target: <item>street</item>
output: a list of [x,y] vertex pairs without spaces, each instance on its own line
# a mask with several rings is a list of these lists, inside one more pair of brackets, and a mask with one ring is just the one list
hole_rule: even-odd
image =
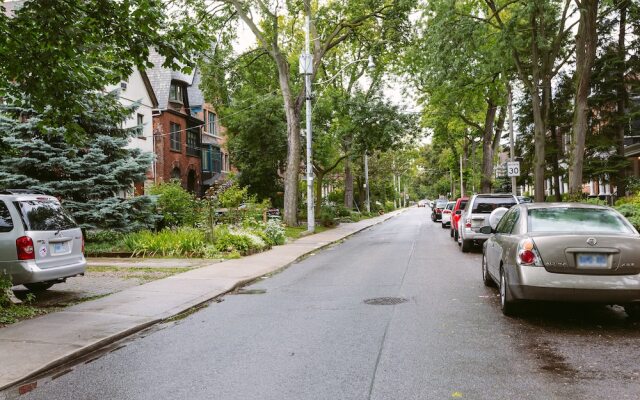
[[313,255],[278,274],[262,280],[195,313],[126,342],[125,346],[72,370],[27,394],[24,399],[403,399],[637,399],[640,394],[640,324],[628,321],[620,307],[546,304],[530,304],[519,318],[506,318],[500,312],[496,288],[486,288],[481,281],[480,250],[463,255],[444,229],[429,219],[429,208],[412,208],[398,216]]

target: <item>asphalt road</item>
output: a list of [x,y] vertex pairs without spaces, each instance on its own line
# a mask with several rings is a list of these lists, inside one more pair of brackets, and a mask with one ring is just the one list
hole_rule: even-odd
[[[504,318],[499,309],[496,290],[482,286],[479,253],[462,254],[445,229],[430,221],[427,208],[412,209],[389,221],[354,236],[246,289],[252,294],[227,295],[222,301],[128,343],[123,347],[77,368],[28,394],[25,399],[443,399],[640,399],[640,325],[626,321],[624,312],[618,307],[539,304],[527,308],[520,318]],[[369,305],[365,300],[381,297],[405,298],[406,302],[394,305]]]

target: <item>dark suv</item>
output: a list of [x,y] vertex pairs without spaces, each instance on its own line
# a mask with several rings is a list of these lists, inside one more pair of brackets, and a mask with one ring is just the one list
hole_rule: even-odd
[[439,199],[437,200],[436,200],[434,205],[432,209],[431,218],[432,221],[435,222],[441,221],[442,216],[442,212],[446,207],[448,200],[444,199]]

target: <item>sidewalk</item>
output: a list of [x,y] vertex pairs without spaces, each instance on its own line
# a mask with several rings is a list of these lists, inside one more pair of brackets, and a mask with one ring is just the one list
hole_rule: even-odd
[[355,223],[343,224],[334,229],[301,238],[289,244],[278,246],[268,251],[239,259],[220,262],[213,260],[209,265],[170,277],[127,289],[104,298],[76,305],[61,311],[18,323],[0,330],[0,391],[8,388],[51,368],[67,362],[230,291],[237,287],[285,267],[306,255],[392,217],[404,211],[399,210],[384,215]]

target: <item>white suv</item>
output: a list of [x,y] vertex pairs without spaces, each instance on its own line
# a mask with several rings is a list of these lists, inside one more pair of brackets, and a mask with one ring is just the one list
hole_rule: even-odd
[[54,284],[64,282],[66,278],[84,274],[86,266],[84,255],[84,240],[80,229],[73,218],[62,207],[56,198],[28,190],[16,189],[12,190],[0,190],[0,275],[9,275],[14,285],[22,284],[32,291],[46,290]]
[[479,232],[481,227],[489,225],[489,216],[494,209],[501,207],[509,208],[518,203],[517,198],[511,194],[475,194],[467,203],[463,211],[459,220],[459,243],[462,252],[467,252],[471,250],[471,246],[475,243],[481,243],[488,239],[490,235]]

